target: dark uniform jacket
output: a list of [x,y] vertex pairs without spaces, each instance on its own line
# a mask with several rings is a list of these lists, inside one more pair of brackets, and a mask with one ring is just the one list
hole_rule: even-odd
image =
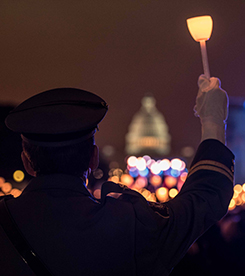
[[[7,206],[13,218],[32,247],[53,274],[58,276],[67,275],[102,276],[119,275],[129,276],[134,275],[144,276],[157,275],[169,275],[172,269],[184,255],[192,243],[206,230],[225,215],[233,192],[233,154],[219,141],[210,139],[202,142],[198,149],[189,172],[187,179],[180,192],[175,198],[164,204],[149,203],[139,194],[124,187],[109,182],[104,184],[102,190],[102,202],[96,201],[87,190],[82,180],[76,176],[57,174],[40,176],[33,179],[18,198],[7,200]],[[0,231],[1,256],[0,261],[0,275],[34,275],[14,250],[1,227]],[[116,199],[105,194],[114,191],[123,193],[120,197]]]

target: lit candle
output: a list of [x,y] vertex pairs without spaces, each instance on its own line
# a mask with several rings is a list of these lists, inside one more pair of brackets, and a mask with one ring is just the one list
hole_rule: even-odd
[[210,37],[212,32],[213,24],[212,18],[209,16],[198,16],[200,17],[195,17],[187,19],[187,25],[190,33],[194,40],[200,43],[202,58],[204,73],[205,77],[209,79],[210,79],[210,75],[208,62],[206,46],[206,42],[205,41],[209,40]]

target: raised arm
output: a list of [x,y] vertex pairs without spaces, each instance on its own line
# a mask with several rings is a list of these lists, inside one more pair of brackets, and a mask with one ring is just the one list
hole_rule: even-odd
[[204,76],[200,76],[198,81],[199,89],[196,101],[195,111],[196,116],[200,117],[202,128],[202,138],[189,171],[187,179],[178,195],[173,199],[168,202],[163,204],[165,206],[164,213],[167,206],[169,216],[167,220],[162,217],[158,220],[162,227],[160,241],[163,246],[160,250],[162,258],[162,262],[169,272],[175,266],[184,255],[192,243],[213,224],[219,220],[226,214],[233,192],[233,176],[234,166],[233,162],[234,156],[230,150],[225,145],[225,134],[228,104],[228,98],[226,92],[220,88],[220,82],[217,78],[205,79]]

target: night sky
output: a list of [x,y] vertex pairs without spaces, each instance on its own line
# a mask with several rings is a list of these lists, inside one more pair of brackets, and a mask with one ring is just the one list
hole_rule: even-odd
[[23,0],[19,1],[1,0],[0,11],[0,104],[16,104],[39,92],[56,87],[76,87],[96,93],[109,103],[109,111],[105,119],[100,125],[100,130],[95,137],[99,146],[112,145],[118,151],[123,151],[125,144],[125,136],[134,113],[139,110],[142,97],[151,92],[157,100],[157,108],[164,114],[172,139],[172,147],[175,152],[186,146],[197,147],[200,139],[200,128],[199,121],[193,114],[193,108],[197,91],[197,78],[202,72],[200,45],[191,38],[186,25],[186,18],[201,15],[211,15],[214,22],[214,29],[207,46],[211,75],[219,77],[222,82],[222,86],[230,96],[244,96],[245,68],[245,0],[228,1],[222,0],[190,0],[186,1],[132,0],[93,0],[81,1],[47,0],[41,1]]

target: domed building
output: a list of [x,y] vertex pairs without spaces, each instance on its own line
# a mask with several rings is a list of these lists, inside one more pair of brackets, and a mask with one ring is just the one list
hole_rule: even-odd
[[170,145],[171,137],[168,131],[168,127],[165,120],[164,116],[157,110],[156,105],[156,99],[152,96],[146,96],[141,100],[142,105],[140,110],[134,115],[132,120],[129,126],[129,130],[125,137],[126,141],[126,146],[125,150],[128,155],[136,155],[141,156],[146,154],[154,157],[167,155],[170,151]]

